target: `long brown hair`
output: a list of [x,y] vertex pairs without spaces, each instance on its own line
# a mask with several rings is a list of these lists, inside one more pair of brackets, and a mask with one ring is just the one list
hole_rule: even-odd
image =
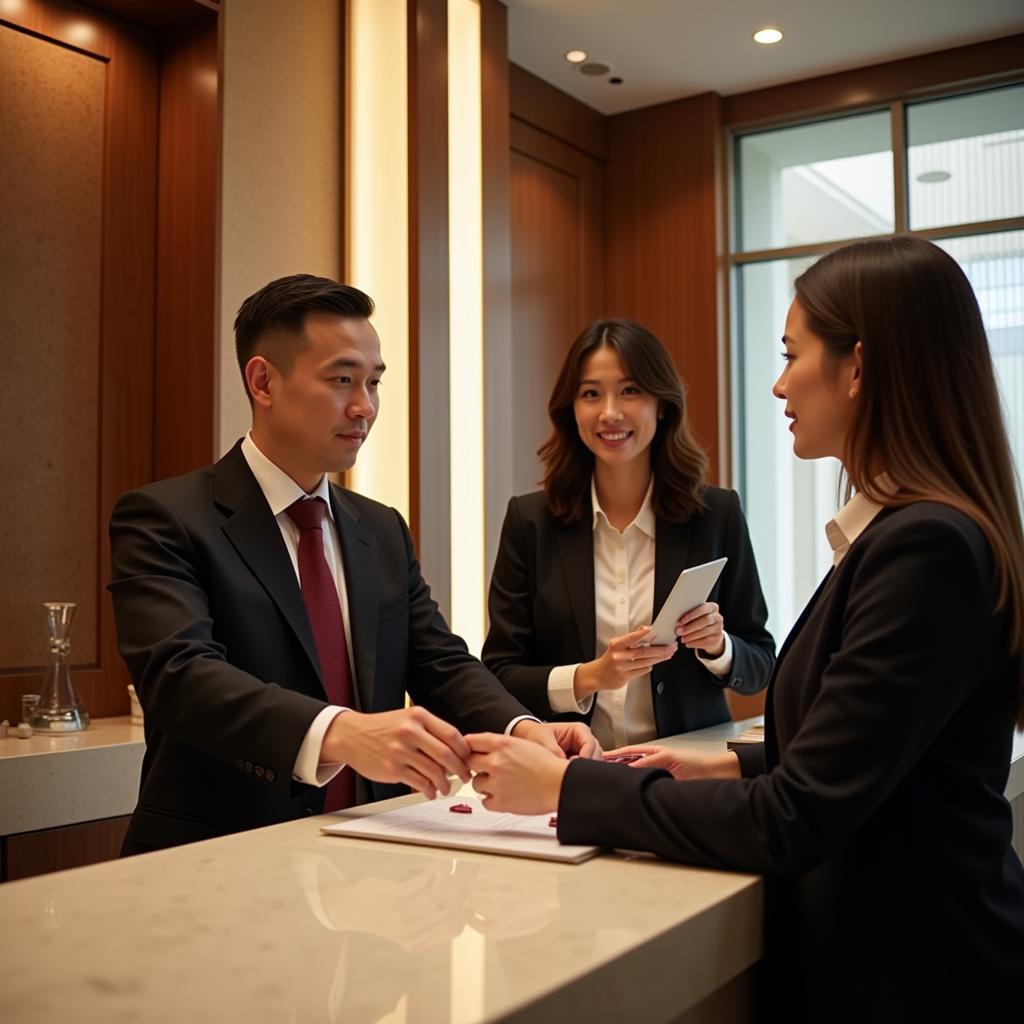
[[976,296],[956,260],[932,243],[909,235],[851,244],[826,255],[795,280],[796,297],[806,313],[808,326],[836,357],[848,356],[861,341],[862,379],[855,416],[845,445],[844,462],[848,485],[884,506],[902,506],[925,499],[960,509],[981,527],[991,547],[996,571],[998,609],[1007,611],[1012,649],[1020,661],[1018,725],[1024,729],[1024,546],[1017,481],[1002,414],[990,352]]
[[668,353],[655,336],[641,325],[627,319],[604,319],[590,324],[575,340],[564,361],[551,394],[548,409],[554,431],[537,451],[546,469],[543,483],[550,512],[563,526],[577,522],[589,512],[590,484],[594,469],[594,455],[581,440],[574,411],[582,364],[594,349],[604,346],[615,350],[625,373],[645,392],[657,398],[660,416],[650,448],[653,477],[652,507],[656,516],[669,521],[684,522],[704,506],[703,496],[708,459],[693,437],[687,420],[685,388]]

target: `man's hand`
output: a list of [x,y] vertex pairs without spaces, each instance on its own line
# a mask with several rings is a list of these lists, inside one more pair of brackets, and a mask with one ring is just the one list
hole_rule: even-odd
[[482,804],[489,810],[522,814],[541,814],[557,809],[561,786],[568,763],[560,749],[558,757],[540,744],[527,742],[515,737],[485,733],[468,735],[466,739],[473,751],[469,763],[475,774],[472,787],[483,796]]
[[603,755],[601,748],[588,726],[579,722],[542,723],[530,720],[522,720],[513,729],[510,735],[536,743],[560,757],[577,756],[588,758],[599,758]]
[[320,757],[320,763],[345,763],[365,778],[380,782],[403,783],[432,800],[437,794],[448,795],[450,790],[447,774],[457,775],[464,783],[470,779],[468,764],[471,749],[457,729],[418,706],[394,711],[366,714],[346,710],[335,717],[325,735]]

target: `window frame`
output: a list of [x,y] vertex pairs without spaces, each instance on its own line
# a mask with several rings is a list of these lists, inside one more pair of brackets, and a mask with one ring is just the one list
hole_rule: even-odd
[[[746,468],[742,411],[737,397],[743,393],[745,373],[742,349],[743,329],[741,269],[747,265],[821,255],[865,238],[882,239],[906,234],[934,241],[1024,229],[1024,215],[912,230],[909,223],[909,191],[907,145],[907,107],[920,103],[982,93],[1024,84],[1024,73],[999,74],[985,81],[955,84],[949,82],[900,94],[884,102],[875,96],[861,104],[845,104],[800,115],[778,115],[724,127],[724,149],[723,172],[725,179],[727,245],[724,306],[728,311],[728,366],[723,369],[728,383],[728,407],[725,415],[729,436],[722,448],[728,453],[730,482],[742,495],[746,494]],[[783,247],[738,251],[741,192],[738,179],[740,141],[746,136],[888,110],[889,114],[893,165],[894,231]]]

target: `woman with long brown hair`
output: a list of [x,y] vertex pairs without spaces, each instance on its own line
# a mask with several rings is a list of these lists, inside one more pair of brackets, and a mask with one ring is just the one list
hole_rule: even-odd
[[1024,984],[1024,868],[1011,846],[1012,814],[1005,798],[1014,725],[1024,725],[1024,549],[1018,493],[988,345],[977,301],[963,272],[947,253],[920,238],[898,237],[849,245],[824,257],[797,279],[784,337],[785,367],[773,390],[784,404],[798,457],[840,457],[853,495],[827,528],[835,562],[784,644],[769,691],[764,745],[718,755],[700,755],[649,747],[632,767],[562,760],[499,736],[469,736],[476,785],[492,808],[530,813],[557,809],[559,840],[649,850],[676,861],[766,874],[764,1009],[771,1019],[822,1021],[995,1020],[1019,1004]]
[[[765,687],[774,661],[774,643],[765,628],[767,615],[745,521],[735,493],[706,484],[707,459],[688,427],[684,387],[667,351],[649,331],[630,320],[610,319],[593,322],[578,337],[565,358],[548,406],[554,430],[539,452],[545,466],[544,490],[510,500],[490,590],[490,629],[481,657],[511,693],[541,718],[563,717],[587,720],[603,746],[639,743],[729,720],[725,689],[749,695]],[[729,559],[709,600],[684,613],[675,626],[678,643],[643,646],[651,621],[683,569],[723,557]]]

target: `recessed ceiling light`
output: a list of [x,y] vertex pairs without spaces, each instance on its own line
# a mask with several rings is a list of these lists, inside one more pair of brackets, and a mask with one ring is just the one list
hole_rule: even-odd
[[916,181],[923,183],[940,183],[951,179],[951,173],[943,170],[935,170],[924,172],[918,175]]
[[761,44],[768,45],[776,43],[783,39],[783,34],[781,30],[771,27],[766,27],[753,32],[753,40]]
[[565,53],[565,59],[571,63],[578,64],[586,60],[587,54],[581,50],[571,50]]

